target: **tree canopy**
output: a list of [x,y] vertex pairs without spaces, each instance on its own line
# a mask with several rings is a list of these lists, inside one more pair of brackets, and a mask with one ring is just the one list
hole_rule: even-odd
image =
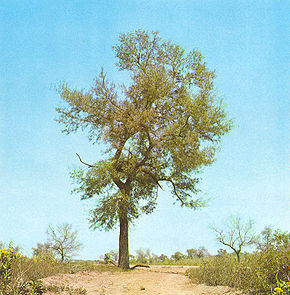
[[130,84],[116,84],[110,81],[103,69],[95,80],[93,85],[89,91],[70,89],[65,82],[59,89],[60,97],[67,103],[66,107],[57,108],[59,115],[58,121],[64,125],[64,131],[68,134],[87,127],[90,140],[106,147],[104,157],[94,163],[87,163],[78,155],[81,162],[85,164],[87,169],[76,170],[71,174],[76,185],[75,192],[79,193],[82,199],[97,197],[97,205],[91,212],[91,227],[96,228],[111,229],[122,220],[126,223],[134,222],[142,213],[149,214],[156,208],[158,192],[164,182],[168,184],[175,199],[183,206],[194,208],[204,206],[204,200],[197,196],[199,179],[197,175],[201,168],[213,163],[215,152],[222,136],[231,130],[232,122],[228,119],[221,100],[216,93],[214,85],[215,72],[209,70],[200,52],[195,49],[188,53],[178,45],[161,39],[158,32],[138,31],[120,34],[119,43],[113,47],[117,60],[116,66],[120,70],[127,71],[130,75]]

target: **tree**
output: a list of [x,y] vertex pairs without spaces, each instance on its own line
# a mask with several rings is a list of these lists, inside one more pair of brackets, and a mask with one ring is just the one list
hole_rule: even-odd
[[111,255],[113,260],[116,262],[118,261],[118,257],[119,253],[118,255],[118,250],[112,250],[109,252]]
[[260,250],[267,250],[271,248],[276,250],[281,249],[287,249],[288,246],[289,248],[290,242],[290,233],[287,232],[283,232],[279,229],[274,230],[272,226],[266,226],[259,237],[256,242],[257,248]]
[[171,259],[176,260],[177,261],[185,258],[186,256],[182,253],[178,251],[174,253],[171,257]]
[[148,247],[145,251],[145,249],[139,248],[141,249],[139,249],[135,251],[136,253],[136,260],[141,263],[148,263],[150,260],[151,256],[151,252],[149,248]]
[[54,259],[55,257],[53,249],[51,248],[51,244],[47,242],[45,243],[37,243],[37,247],[36,248],[32,248],[33,252],[33,256],[35,257],[50,258]]
[[204,247],[200,247],[197,249],[196,256],[200,258],[205,257],[209,257],[210,255],[209,251]]
[[186,250],[187,254],[187,258],[191,259],[197,256],[197,250],[195,249],[188,249]]
[[73,225],[69,224],[65,223],[65,224],[60,225],[55,228],[51,225],[50,224],[47,230],[48,239],[47,242],[49,244],[49,248],[53,250],[58,256],[60,256],[61,261],[71,258],[77,255],[77,253],[82,247],[82,243],[80,243],[77,239],[77,231],[73,231],[72,226]]
[[231,248],[237,256],[237,261],[240,262],[240,254],[243,247],[256,243],[256,236],[253,230],[253,224],[254,224],[253,220],[249,219],[249,221],[243,224],[240,216],[232,216],[229,221],[227,225],[225,230],[221,229],[217,229],[216,227],[212,227],[216,234],[216,237],[219,242],[224,245]]
[[167,260],[169,260],[168,256],[164,255],[166,254],[161,254],[158,258],[159,261],[163,262]]
[[218,251],[217,255],[220,256],[224,256],[228,254],[226,250],[221,248],[218,250]]
[[131,84],[118,86],[109,82],[103,68],[89,91],[70,89],[65,82],[58,89],[61,98],[67,103],[66,107],[56,108],[59,114],[58,121],[64,125],[63,131],[68,134],[87,127],[90,140],[106,147],[106,157],[92,164],[86,162],[78,155],[79,159],[87,168],[72,171],[71,177],[76,186],[74,191],[80,194],[82,200],[97,197],[97,205],[91,212],[90,224],[92,229],[101,229],[110,230],[118,224],[120,229],[119,242],[119,266],[125,269],[129,267],[128,226],[143,213],[148,214],[153,212],[157,203],[158,190],[164,182],[170,186],[172,194],[182,206],[196,209],[205,205],[205,201],[195,195],[200,191],[197,187],[199,179],[196,174],[203,167],[213,163],[215,152],[222,136],[231,130],[232,124],[223,108],[222,102],[215,93],[214,84],[215,73],[207,68],[202,56],[198,50],[194,50],[187,54],[180,46],[161,39],[158,33],[140,30],[120,35],[119,42],[113,49],[118,60],[116,65],[119,70],[125,70],[130,74]]

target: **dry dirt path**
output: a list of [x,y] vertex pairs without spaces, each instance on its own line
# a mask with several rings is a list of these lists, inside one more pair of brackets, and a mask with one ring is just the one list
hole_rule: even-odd
[[[197,285],[191,284],[190,280],[184,275],[186,270],[190,267],[182,266],[152,266],[149,268],[138,268],[132,271],[126,272],[81,272],[74,274],[63,274],[43,279],[45,285],[69,286],[75,288],[85,288],[87,291],[87,295],[120,295],[124,294],[133,295],[189,295],[199,295],[204,294],[219,295],[228,294],[226,295],[236,294],[226,287],[214,287],[202,285]],[[57,294],[49,292],[45,294]],[[60,293],[63,294],[70,294],[68,293]]]

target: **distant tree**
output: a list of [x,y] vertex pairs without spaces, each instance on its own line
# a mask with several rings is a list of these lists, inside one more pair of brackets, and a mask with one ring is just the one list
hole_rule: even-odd
[[148,263],[151,257],[151,252],[149,248],[148,247],[145,251],[145,249],[139,248],[141,249],[139,249],[135,251],[136,253],[136,260],[141,263]]
[[279,229],[274,230],[272,226],[268,226],[264,228],[257,240],[256,244],[258,249],[260,250],[264,250],[272,248],[277,250],[280,249],[285,249],[290,246],[290,233],[286,232],[283,232]]
[[45,243],[37,243],[37,247],[36,248],[32,248],[33,252],[33,256],[36,257],[45,257],[54,258],[55,254],[54,255],[54,250],[52,249],[50,244],[47,242]]
[[216,254],[220,256],[227,255],[228,254],[226,250],[221,248],[221,249],[218,250],[218,254]]
[[139,30],[119,35],[119,44],[113,47],[118,60],[117,64],[118,70],[126,70],[131,78],[129,85],[120,84],[119,90],[114,83],[110,83],[103,69],[95,81],[93,86],[89,91],[71,89],[64,83],[58,90],[62,99],[67,103],[67,107],[56,108],[59,114],[58,122],[64,125],[64,132],[68,134],[84,128],[88,129],[90,139],[106,148],[106,157],[92,164],[84,162],[79,155],[80,160],[88,170],[75,170],[71,176],[76,185],[75,192],[80,194],[82,200],[97,197],[97,205],[91,212],[91,229],[101,228],[109,231],[118,224],[120,229],[119,240],[119,267],[129,269],[128,226],[143,213],[150,214],[156,209],[158,190],[163,182],[168,184],[174,197],[182,206],[195,209],[206,205],[205,201],[197,196],[199,179],[196,175],[202,167],[212,164],[219,143],[223,135],[229,132],[233,123],[228,119],[222,103],[216,92],[214,83],[215,73],[209,70],[199,50],[193,50],[187,54],[180,46],[161,39],[158,33]]
[[178,251],[174,253],[171,257],[172,259],[177,261],[185,258],[186,256],[182,253]]
[[210,254],[208,250],[204,247],[201,247],[197,249],[189,249],[185,250],[187,251],[187,257],[190,258],[199,257],[199,258],[203,257],[207,257],[211,255]]
[[256,245],[259,250],[263,250],[263,249],[267,248],[273,244],[274,238],[274,232],[273,227],[269,226],[266,226],[262,231],[260,235],[258,236],[256,241]]
[[129,255],[129,260],[132,261],[136,261],[136,257],[132,254]]
[[65,223],[65,224],[60,225],[55,228],[51,225],[50,224],[47,230],[48,239],[47,242],[48,243],[50,248],[54,250],[56,254],[60,257],[61,261],[64,261],[65,259],[69,259],[77,255],[77,254],[80,250],[82,247],[82,243],[79,242],[77,238],[77,231],[72,230],[72,225],[70,224]]
[[153,263],[157,262],[159,257],[158,256],[157,254],[153,253],[152,252],[150,259],[149,258],[149,263]]
[[288,231],[282,232],[281,230],[277,229],[274,233],[274,244],[277,250],[278,249],[289,249],[290,245],[290,233]]
[[204,247],[201,247],[197,249],[196,252],[196,256],[200,258],[205,257],[209,257],[210,255],[209,251]]
[[104,263],[107,264],[111,264],[116,265],[115,261],[112,257],[111,253],[105,253],[104,258]]
[[196,257],[197,255],[197,250],[195,249],[188,249],[186,250],[187,254],[187,257],[191,259],[192,258]]
[[158,258],[159,261],[163,262],[169,259],[168,256],[164,255],[166,254],[161,254]]
[[253,227],[254,222],[250,219],[247,223],[243,223],[240,216],[232,216],[226,226],[226,229],[219,229],[213,226],[212,228],[216,234],[217,240],[222,244],[232,249],[236,255],[238,263],[240,261],[240,255],[243,247],[254,244],[256,241],[256,236],[254,232]]
[[118,250],[112,250],[109,252],[111,256],[115,263],[116,262],[118,261],[118,257],[119,253],[118,255]]

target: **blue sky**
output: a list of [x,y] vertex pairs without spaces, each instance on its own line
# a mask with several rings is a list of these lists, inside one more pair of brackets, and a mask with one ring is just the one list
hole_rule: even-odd
[[257,231],[261,231],[267,224],[283,230],[289,230],[290,137],[289,100],[289,21],[290,3],[286,1],[276,1],[158,0],[147,1],[51,0],[0,0],[0,240],[5,241],[13,240],[24,248],[27,254],[39,242],[44,242],[46,238],[45,232],[49,224],[71,223],[79,232],[79,238],[86,246],[79,256],[84,259],[95,259],[105,252],[118,248],[118,231],[109,232],[91,231],[88,227],[88,210],[94,205],[94,201],[86,202],[71,194],[69,172],[71,168],[81,166],[75,155],[76,151],[88,162],[97,161],[101,156],[99,147],[90,144],[84,133],[67,136],[61,133],[61,127],[54,120],[56,116],[55,108],[62,103],[55,90],[55,85],[64,80],[75,88],[88,88],[103,65],[111,80],[118,81],[124,76],[114,67],[115,61],[111,47],[117,43],[119,33],[138,29],[157,30],[164,39],[169,39],[188,50],[198,48],[204,56],[210,69],[215,69],[217,74],[216,85],[236,126],[229,135],[225,136],[215,163],[203,171],[201,187],[205,196],[211,199],[209,206],[198,211],[180,208],[166,190],[161,192],[157,210],[151,215],[140,218],[130,230],[130,252],[140,248],[149,248],[157,254],[168,254],[205,245],[213,254],[219,247],[209,227],[210,224],[222,225],[231,214],[239,214],[246,219],[250,217],[255,220]]

